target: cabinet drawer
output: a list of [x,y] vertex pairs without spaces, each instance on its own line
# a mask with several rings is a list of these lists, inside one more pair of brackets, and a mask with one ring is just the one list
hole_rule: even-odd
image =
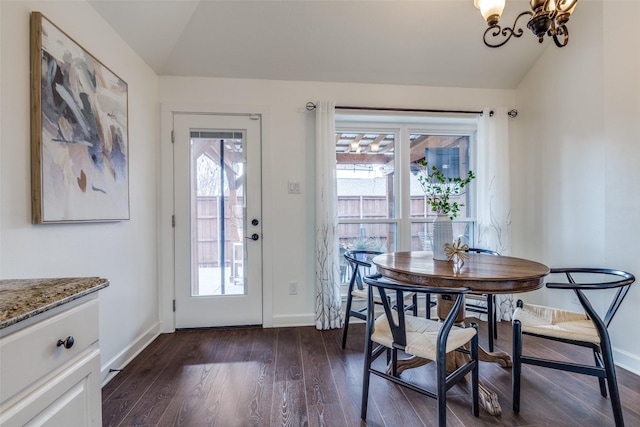
[[[0,339],[0,376],[2,380],[2,386],[0,390],[0,402],[4,402],[27,387],[79,355],[85,350],[98,341],[98,299],[94,298],[89,301],[42,321],[27,327]],[[74,345],[68,349],[63,346],[57,346],[58,340],[64,340],[71,335],[74,339]]]
[[100,351],[96,348],[85,352],[78,361],[48,382],[46,386],[37,388],[25,398],[5,412],[0,412],[0,425],[4,427],[32,426],[71,427],[88,427],[101,425],[101,405],[99,377],[100,365]]

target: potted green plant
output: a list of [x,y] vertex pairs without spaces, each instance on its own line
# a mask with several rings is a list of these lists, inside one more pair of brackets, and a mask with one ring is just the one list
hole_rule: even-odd
[[432,212],[436,213],[436,217],[433,224],[433,245],[434,259],[439,260],[445,260],[446,256],[444,250],[444,244],[453,242],[452,220],[456,218],[463,204],[458,202],[457,197],[464,193],[462,191],[475,177],[474,173],[470,170],[466,178],[456,177],[448,177],[435,166],[430,166],[424,159],[419,162],[425,169],[416,177],[426,196],[426,203]]
[[419,162],[425,169],[417,178],[422,187],[426,197],[426,204],[432,209],[430,210],[438,215],[446,215],[452,220],[456,218],[460,208],[465,205],[452,198],[462,195],[462,191],[475,177],[474,173],[470,170],[466,178],[456,177],[447,177],[435,166],[429,167],[429,164],[424,159]]

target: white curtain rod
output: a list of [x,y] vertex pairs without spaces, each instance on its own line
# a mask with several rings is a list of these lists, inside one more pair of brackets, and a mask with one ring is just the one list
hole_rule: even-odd
[[[340,106],[336,105],[335,109],[361,110],[378,111],[401,112],[437,113],[445,113],[468,114],[476,114],[481,115],[483,111],[457,110],[426,109],[399,108],[379,107],[346,106]],[[313,111],[317,106],[312,102],[307,102],[306,107],[307,111]],[[515,118],[518,114],[517,110],[513,109],[508,112],[509,117]],[[490,111],[490,116],[493,116],[493,111]]]

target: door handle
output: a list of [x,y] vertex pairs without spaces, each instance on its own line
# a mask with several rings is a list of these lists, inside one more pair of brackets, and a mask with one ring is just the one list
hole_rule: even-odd
[[250,239],[254,241],[257,241],[259,239],[259,235],[256,233],[255,233],[250,236],[245,237],[245,239]]

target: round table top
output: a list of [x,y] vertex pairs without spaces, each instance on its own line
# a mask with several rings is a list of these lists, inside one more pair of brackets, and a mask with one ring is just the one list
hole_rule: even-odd
[[387,253],[374,257],[372,261],[377,267],[380,274],[391,279],[416,285],[451,287],[469,287],[473,293],[505,294],[532,291],[544,286],[544,278],[549,272],[549,267],[540,263],[520,258],[473,253],[469,253],[470,258],[465,260],[463,265],[459,272],[454,271],[453,262],[433,260],[431,252],[413,251]]

